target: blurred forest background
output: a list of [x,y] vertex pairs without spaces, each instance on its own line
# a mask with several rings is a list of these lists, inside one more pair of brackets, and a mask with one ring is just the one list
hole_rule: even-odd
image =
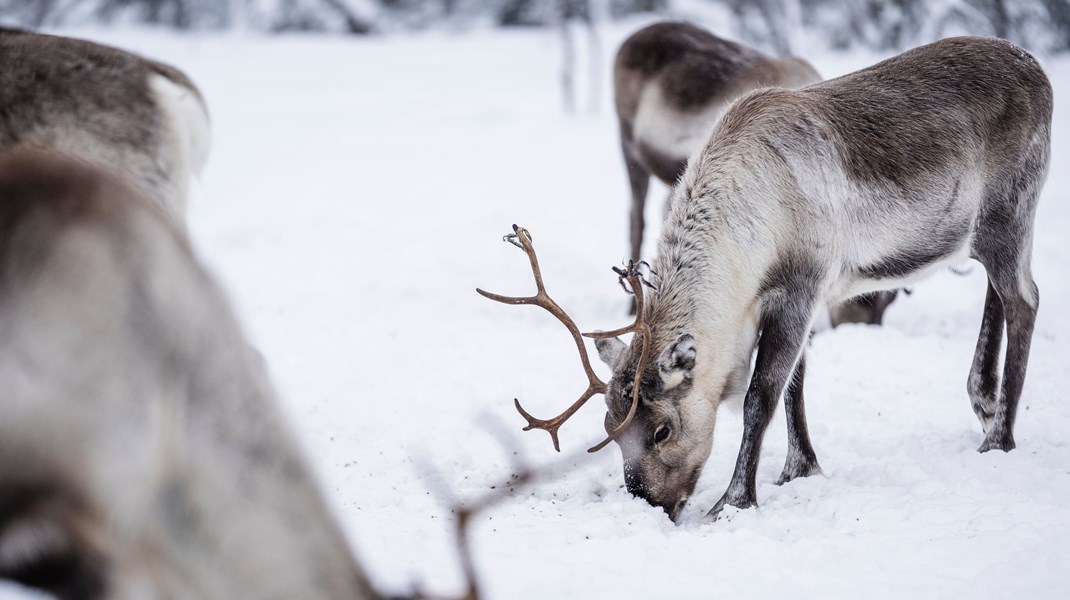
[[959,34],[995,35],[1014,41],[1031,50],[1050,54],[1070,50],[1070,0],[0,0],[0,24],[37,29],[102,24],[142,23],[196,31],[234,29],[268,33],[293,31],[361,35],[381,35],[432,28],[455,30],[520,27],[539,28],[578,26],[595,30],[600,24],[644,13],[669,18],[702,19],[708,11],[716,11],[733,23],[735,31],[720,32],[781,55],[792,51],[792,45],[822,43],[833,49],[865,47],[875,50],[901,50],[942,37]]

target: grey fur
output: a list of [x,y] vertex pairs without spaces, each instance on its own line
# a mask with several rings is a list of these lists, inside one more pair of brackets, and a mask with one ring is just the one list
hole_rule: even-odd
[[0,158],[0,380],[5,395],[0,406],[0,576],[44,589],[60,598],[347,599],[376,597],[350,551],[280,413],[260,360],[248,345],[219,289],[199,266],[176,223],[142,193],[81,164],[49,156],[21,153]]
[[182,224],[189,179],[201,170],[208,149],[207,110],[197,88],[180,70],[127,52],[82,40],[0,28],[0,152],[19,147],[58,152],[120,175],[158,201]]
[[[781,393],[788,392],[789,450],[782,481],[820,471],[806,430],[802,402],[804,345],[818,310],[864,293],[897,288],[971,255],[987,268],[990,288],[968,389],[973,407],[986,432],[978,451],[1014,449],[1013,426],[1027,364],[1030,341],[1039,299],[1030,268],[1035,207],[1049,164],[1052,97],[1050,82],[1033,57],[1012,43],[989,38],[959,37],[920,47],[858,72],[798,90],[762,89],[737,100],[715,127],[704,149],[692,159],[675,193],[654,266],[661,279],[648,307],[656,354],[685,332],[695,337],[696,364],[687,388],[666,389],[656,368],[644,372],[639,412],[620,443],[629,487],[675,516],[710,453],[718,403],[724,398],[745,393],[743,442],[730,486],[710,515],[725,505],[744,507],[756,504],[755,475],[762,438]],[[627,405],[620,388],[633,378],[638,353],[633,346],[621,358],[607,392],[607,425],[620,423]],[[662,448],[645,442],[661,422],[673,425],[674,435]],[[1004,324],[1009,334],[1001,379],[997,355]],[[758,356],[748,386],[746,382],[755,348]]]

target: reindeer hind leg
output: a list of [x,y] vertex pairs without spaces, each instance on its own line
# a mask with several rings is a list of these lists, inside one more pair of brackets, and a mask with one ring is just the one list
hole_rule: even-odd
[[[636,156],[636,148],[627,127],[622,122],[621,129],[621,148],[627,172],[632,198],[629,229],[631,253],[630,259],[637,262],[641,260],[641,250],[645,225],[645,205],[649,186],[650,174],[640,162]],[[634,315],[637,309],[634,298],[630,301],[629,314]]]
[[1007,348],[1003,370],[1002,385],[986,430],[986,437],[978,451],[983,452],[993,449],[1008,451],[1015,447],[1013,429],[1018,405],[1024,383],[1035,320],[1039,302],[1038,290],[1026,267],[1024,276],[1016,278],[996,276],[992,278],[992,283],[1002,302],[1007,330]]
[[645,223],[645,205],[649,186],[650,174],[637,158],[635,144],[622,124],[621,141],[621,148],[627,172],[632,198],[630,217],[630,227],[631,259],[637,261],[641,260],[641,248]]
[[967,388],[973,410],[986,432],[990,429],[998,402],[1000,377],[999,362],[1004,326],[1004,314],[1002,301],[989,280],[980,331],[968,381]]
[[[1031,274],[1031,246],[1036,202],[1046,169],[1046,154],[1042,152],[1023,165],[1022,170],[1009,179],[1005,187],[990,190],[985,199],[983,217],[979,222],[974,244],[974,255],[987,269],[990,284],[974,368],[971,374],[971,400],[978,404],[973,394],[973,372],[978,374],[977,389],[982,410],[979,416],[985,426],[985,438],[979,449],[980,453],[995,449],[1009,451],[1015,447],[1013,432],[1017,409],[1024,383],[1039,300],[1039,293]],[[995,392],[1000,332],[1005,321],[1007,334],[1007,347],[998,397]],[[998,306],[1002,306],[1002,320],[999,316]]]

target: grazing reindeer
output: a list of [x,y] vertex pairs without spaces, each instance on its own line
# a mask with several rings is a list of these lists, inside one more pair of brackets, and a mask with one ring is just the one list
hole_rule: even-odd
[[[698,26],[684,22],[661,22],[643,28],[625,40],[618,52],[614,69],[615,104],[619,122],[622,152],[627,170],[632,196],[630,219],[631,260],[639,261],[645,226],[645,205],[651,174],[670,186],[674,186],[684,172],[688,158],[702,148],[714,123],[736,98],[761,87],[796,88],[820,81],[821,77],[807,61],[797,57],[771,58],[752,48],[721,38]],[[848,322],[880,324],[887,306],[895,299],[896,291],[879,291],[829,308],[833,326]]]
[[[708,515],[715,515],[726,505],[744,508],[757,504],[755,480],[762,439],[780,395],[784,394],[790,447],[780,483],[820,471],[805,423],[803,398],[804,346],[816,314],[824,306],[871,291],[897,288],[971,255],[986,267],[989,283],[977,348],[966,388],[986,435],[978,451],[1014,449],[1013,426],[1024,379],[1039,296],[1030,271],[1035,208],[1049,162],[1052,93],[1049,81],[1033,57],[1015,45],[997,39],[959,37],[923,46],[855,73],[799,90],[763,89],[741,98],[725,113],[677,185],[655,264],[657,290],[640,312],[647,334],[635,336],[629,347],[615,338],[597,341],[599,355],[615,372],[606,387],[607,429],[623,451],[626,488],[675,517],[692,492],[711,449],[718,406],[724,398],[744,394],[744,435],[730,486]],[[1009,339],[1001,378],[998,357],[1005,323]]]
[[138,189],[70,159],[20,152],[0,159],[0,388],[0,576],[66,599],[202,598],[207,599],[327,598],[352,599],[376,597],[330,513],[280,413],[263,369],[241,332],[220,290],[199,266],[176,223]]
[[63,154],[119,174],[144,191],[147,197],[159,199],[178,223],[183,223],[190,176],[200,173],[206,160],[209,142],[209,124],[205,104],[195,85],[179,70],[120,50],[85,41],[0,28],[0,152],[19,145]]

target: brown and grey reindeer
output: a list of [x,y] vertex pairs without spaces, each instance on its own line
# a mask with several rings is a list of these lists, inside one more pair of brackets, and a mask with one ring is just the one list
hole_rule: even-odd
[[[821,77],[811,64],[799,57],[773,58],[747,46],[721,38],[701,27],[687,22],[669,21],[652,24],[638,31],[625,40],[618,51],[614,67],[615,106],[619,123],[621,147],[631,189],[630,230],[631,260],[640,261],[645,227],[645,207],[651,175],[673,187],[683,174],[689,157],[702,149],[715,122],[734,100],[747,93],[763,87],[797,88],[820,81]],[[848,322],[878,324],[897,293],[893,290],[875,292],[830,307],[830,319],[833,326]],[[669,205],[667,201],[664,213],[668,215]]]
[[190,180],[204,167],[211,138],[207,110],[201,94],[187,76],[175,68],[121,50],[82,40],[0,28],[0,152],[19,146],[55,152],[118,174],[162,204],[179,224],[183,224]]
[[64,599],[285,598],[353,599],[376,597],[325,502],[279,410],[260,358],[249,346],[219,288],[198,264],[180,227],[153,198],[94,167],[53,155],[16,151],[0,158],[0,382],[0,576]]
[[[1049,164],[1052,93],[1050,83],[1035,59],[1019,47],[998,39],[959,36],[923,46],[849,75],[798,90],[760,89],[736,101],[717,123],[702,151],[692,158],[677,188],[653,265],[656,289],[641,310],[630,346],[614,338],[597,341],[599,354],[614,370],[609,385],[590,385],[607,396],[606,428],[622,450],[626,488],[676,517],[692,492],[711,451],[718,406],[727,398],[744,395],[744,432],[731,484],[708,514],[715,515],[726,505],[744,508],[757,504],[755,479],[762,440],[780,397],[784,396],[789,448],[780,483],[820,471],[807,429],[803,404],[804,350],[810,328],[822,307],[869,292],[897,288],[970,256],[985,266],[989,282],[978,342],[967,385],[974,412],[985,432],[979,451],[1014,449],[1013,427],[1024,380],[1039,297],[1030,269],[1035,209]],[[577,406],[546,422],[526,416],[531,426],[555,431]],[[999,351],[1006,326],[1007,346],[1001,374]]]

